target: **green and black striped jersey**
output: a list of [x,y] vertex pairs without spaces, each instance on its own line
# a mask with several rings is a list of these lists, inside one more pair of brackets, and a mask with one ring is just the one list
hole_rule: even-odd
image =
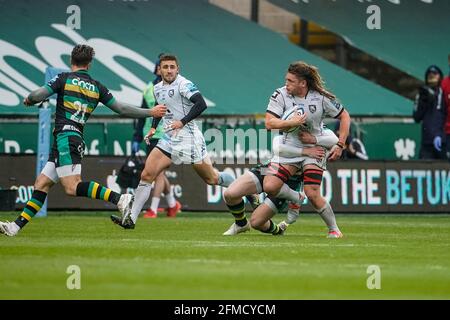
[[63,131],[74,131],[83,134],[84,125],[92,113],[100,102],[107,106],[113,104],[115,100],[109,90],[98,81],[92,78],[85,69],[74,72],[61,73],[57,76],[48,82],[44,87],[52,94],[57,93],[57,100],[55,124],[55,133]]

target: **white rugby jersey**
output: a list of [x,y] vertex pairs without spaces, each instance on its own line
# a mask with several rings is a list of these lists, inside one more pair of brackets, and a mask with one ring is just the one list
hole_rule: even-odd
[[[167,111],[162,121],[163,121],[164,129],[174,121],[183,119],[189,112],[194,104],[189,99],[194,95],[199,92],[198,88],[189,80],[180,75],[179,74],[171,84],[166,84],[162,81],[154,86],[154,92],[156,103],[165,105],[167,107]],[[197,125],[192,121],[185,125],[185,127],[192,129]]]
[[[282,118],[284,114],[295,108],[303,110],[303,112],[307,115],[305,126],[300,129],[307,131],[315,136],[322,135],[324,130],[323,119],[327,117],[338,118],[344,109],[341,104],[324,96],[317,92],[312,90],[308,92],[304,99],[288,94],[285,87],[277,89],[271,97],[267,108],[267,112],[279,118]],[[284,138],[282,143],[297,147],[301,147],[303,146],[298,137],[298,129],[290,133],[284,133]]]

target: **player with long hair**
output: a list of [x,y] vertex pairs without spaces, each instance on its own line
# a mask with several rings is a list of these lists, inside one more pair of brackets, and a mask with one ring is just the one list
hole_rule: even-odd
[[[350,116],[333,94],[326,90],[322,79],[317,68],[304,62],[294,62],[289,67],[285,79],[285,86],[276,90],[270,100],[266,114],[266,128],[270,130],[280,130],[284,132],[280,145],[281,149],[287,146],[302,148],[302,143],[298,137],[307,132],[316,137],[322,136],[325,130],[323,122],[324,117],[332,117],[340,120],[340,126],[338,142],[326,154],[323,158],[319,159],[308,156],[294,157],[290,158],[275,154],[265,171],[262,189],[270,198],[291,199],[296,200],[295,191],[286,184],[293,175],[301,171],[303,178],[305,194],[316,211],[328,226],[328,238],[341,238],[342,234],[337,225],[334,213],[330,205],[320,194],[320,188],[323,172],[326,168],[327,160],[334,161],[340,157],[345,146],[345,142],[349,133],[350,121]],[[239,213],[236,206],[240,204],[241,199],[237,196],[229,197],[226,194],[233,191],[225,191],[225,200],[233,214]],[[231,226],[228,233],[235,234],[249,229],[241,226],[247,221],[243,209],[239,216],[239,225]],[[293,114],[291,110],[298,111],[298,115],[294,115],[291,119],[283,119],[285,113]],[[294,125],[292,119],[302,122],[300,126]]]

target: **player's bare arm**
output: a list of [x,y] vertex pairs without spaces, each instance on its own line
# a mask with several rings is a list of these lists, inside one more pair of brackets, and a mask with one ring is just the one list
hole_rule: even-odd
[[338,143],[331,151],[329,158],[330,161],[334,161],[339,159],[342,155],[342,151],[343,151],[345,147],[345,143],[348,137],[350,128],[351,120],[349,113],[345,110],[339,115],[338,119],[340,120],[339,137],[339,141]]
[[288,120],[283,120],[278,118],[274,115],[270,113],[266,113],[265,123],[267,131],[268,130],[288,130],[292,128],[297,127],[304,124],[306,121],[306,115],[302,115],[298,114],[293,116],[293,117]]

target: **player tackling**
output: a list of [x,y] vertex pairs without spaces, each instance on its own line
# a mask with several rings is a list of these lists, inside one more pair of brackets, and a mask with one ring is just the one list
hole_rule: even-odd
[[[320,192],[320,187],[327,160],[333,161],[340,158],[348,135],[351,121],[350,116],[340,103],[336,102],[336,97],[324,88],[323,81],[316,67],[300,62],[294,62],[289,67],[285,79],[285,86],[276,90],[270,100],[266,113],[266,128],[270,130],[278,129],[285,132],[277,146],[280,152],[276,153],[263,172],[259,170],[259,176],[253,172],[247,173],[257,178],[246,182],[242,177],[242,187],[238,178],[225,193],[225,200],[236,221],[224,235],[233,235],[250,230],[244,211],[244,205],[241,197],[247,193],[264,191],[268,194],[267,205],[273,212],[263,215],[267,217],[273,216],[280,208],[275,204],[281,199],[296,200],[298,192],[294,190],[287,184],[291,177],[300,171],[302,175],[304,184],[304,191],[316,211],[328,226],[328,238],[339,238],[343,236],[337,224],[333,210],[330,205],[323,197]],[[313,139],[310,144],[332,148],[321,158],[299,152],[303,149],[305,141],[301,141],[305,135]],[[326,133],[323,122],[324,117],[332,117],[340,120],[339,138]],[[265,221],[256,224],[262,229],[275,234],[279,233],[279,228],[272,223]],[[293,114],[292,118],[286,120],[286,114]]]

